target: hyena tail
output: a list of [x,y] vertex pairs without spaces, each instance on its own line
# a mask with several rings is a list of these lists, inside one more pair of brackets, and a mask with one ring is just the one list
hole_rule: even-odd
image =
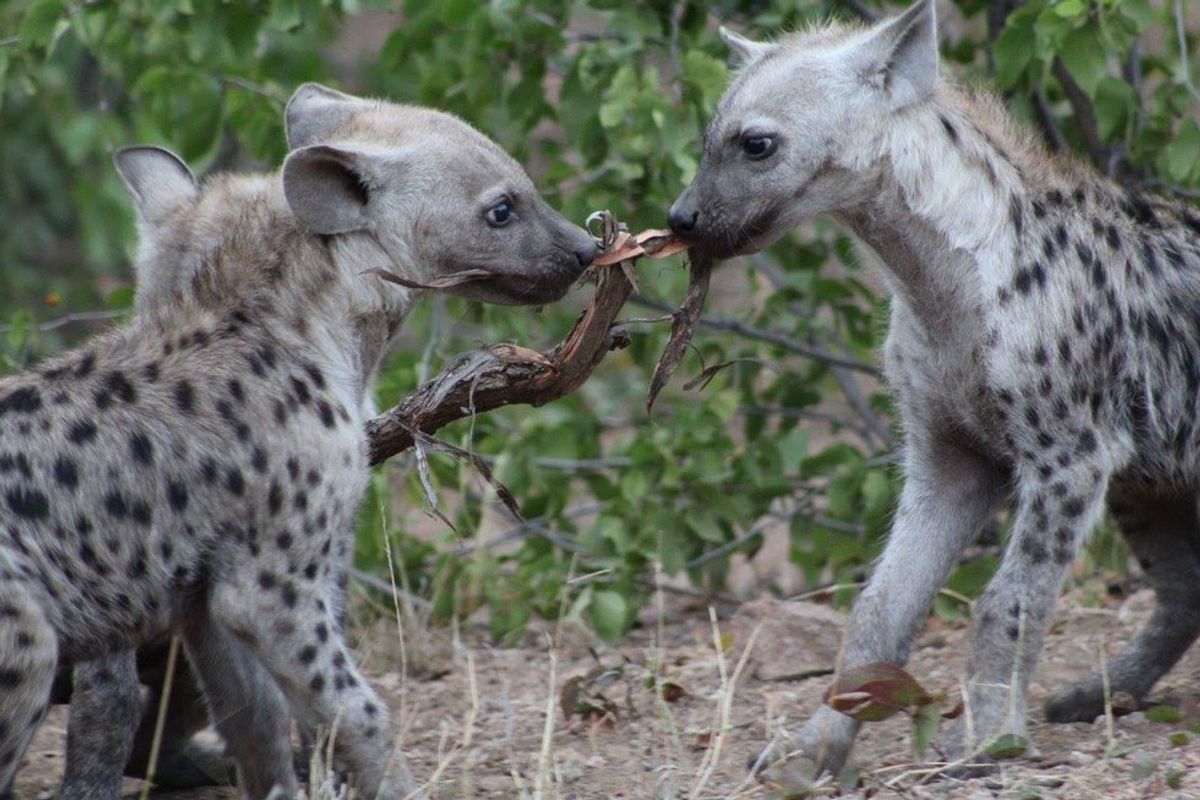
[[48,708],[51,687],[55,672],[58,648],[56,632],[46,616],[29,580],[23,576],[7,573],[0,564],[0,797],[11,790],[13,779],[25,750]]

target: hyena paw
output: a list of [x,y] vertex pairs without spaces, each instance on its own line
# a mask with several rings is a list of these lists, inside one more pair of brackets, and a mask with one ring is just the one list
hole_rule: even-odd
[[791,790],[807,790],[822,776],[838,776],[845,765],[853,744],[858,725],[850,718],[827,707],[821,707],[797,735],[783,737],[766,748],[748,764],[749,768],[760,780],[786,787]]
[[981,737],[977,734],[974,742],[968,741],[967,730],[964,718],[960,716],[947,725],[938,736],[934,749],[938,761],[945,764],[944,774],[949,777],[962,778],[979,777],[995,772],[998,761],[1012,759],[1035,760],[1039,757],[1023,726],[1013,726],[1009,725],[994,727],[991,734]]
[[220,746],[192,738],[183,747],[162,753],[156,766],[154,777],[154,785],[174,789],[183,789],[213,786],[227,786],[235,783],[235,771],[232,763]]
[[1044,709],[1046,720],[1053,723],[1091,722],[1105,713],[1104,692],[1100,681],[1089,679],[1072,685],[1056,693],[1045,702]]

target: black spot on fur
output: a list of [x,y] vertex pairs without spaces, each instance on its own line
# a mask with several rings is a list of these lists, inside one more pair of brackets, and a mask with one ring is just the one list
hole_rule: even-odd
[[43,493],[33,488],[19,486],[9,490],[6,494],[7,503],[11,511],[18,516],[28,519],[35,520],[45,519],[49,514],[49,504],[48,497]]
[[129,441],[131,454],[136,462],[148,466],[153,464],[154,458],[154,450],[152,442],[144,432],[135,432],[130,437]]
[[29,414],[38,411],[42,406],[42,396],[35,387],[20,387],[0,400],[0,416],[10,412]]
[[305,405],[311,401],[311,394],[307,384],[302,380],[293,376],[290,381],[297,400],[300,404]]
[[1044,545],[1032,537],[1028,536],[1022,539],[1021,548],[1022,553],[1028,558],[1030,562],[1036,565],[1040,565],[1048,559],[1049,555]]
[[243,474],[236,468],[232,467],[227,470],[225,481],[225,486],[228,491],[236,496],[244,495],[245,485]]
[[283,501],[283,492],[280,484],[276,481],[272,481],[269,491],[268,500],[268,507],[271,514],[276,515],[281,510]]
[[170,507],[176,512],[181,512],[187,509],[189,501],[189,495],[187,487],[184,483],[178,481],[170,480],[167,484],[167,497]]
[[191,383],[185,380],[181,380],[176,385],[174,389],[174,398],[176,407],[182,412],[191,414],[195,409],[195,390]]
[[331,429],[336,426],[336,420],[332,408],[328,402],[323,399],[318,401],[317,408],[320,420],[325,427]]
[[1085,504],[1081,498],[1073,497],[1064,501],[1062,505],[1062,511],[1065,516],[1072,519],[1080,516],[1084,510]]
[[947,135],[952,144],[958,145],[959,140],[959,136],[957,131],[953,125],[945,116],[941,116],[940,120]]
[[56,458],[53,468],[54,477],[57,483],[65,488],[73,490],[78,486],[79,479],[77,466],[73,460],[65,456],[61,455]]

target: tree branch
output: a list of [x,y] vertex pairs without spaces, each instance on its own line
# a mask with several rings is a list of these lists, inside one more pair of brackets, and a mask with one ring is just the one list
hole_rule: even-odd
[[413,428],[429,434],[454,421],[503,406],[517,404],[540,406],[571,393],[582,384],[609,351],[625,347],[629,340],[622,332],[613,330],[613,322],[634,288],[620,268],[599,269],[595,296],[562,343],[545,354],[515,345],[500,344],[460,356],[436,377],[388,411],[367,422],[370,464],[376,465],[413,446]]
[[[736,320],[719,317],[702,317],[699,323],[700,327],[731,332],[743,338],[770,343],[788,352],[828,364],[864,373],[879,378],[881,374],[878,368],[872,364],[858,359],[836,355],[818,347],[807,346],[781,332],[768,329],[759,329]],[[639,294],[630,301],[641,306],[661,311],[672,311],[671,306],[665,302]]]
[[1052,73],[1059,82],[1074,112],[1084,145],[1093,164],[1110,177],[1114,177],[1118,168],[1117,162],[1112,159],[1110,151],[1104,144],[1100,136],[1092,102],[1067,69],[1060,58],[1055,57],[1052,67]]

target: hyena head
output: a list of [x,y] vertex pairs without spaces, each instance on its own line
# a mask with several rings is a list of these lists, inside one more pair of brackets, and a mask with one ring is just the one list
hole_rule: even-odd
[[425,284],[452,273],[473,269],[491,273],[492,277],[461,284],[450,291],[475,299],[502,304],[539,304],[559,299],[596,255],[596,245],[586,231],[563,218],[544,201],[522,167],[498,145],[459,118],[431,109],[361,99],[308,83],[295,92],[286,109],[287,138],[292,150],[283,167],[283,186],[289,206],[298,219],[314,233],[332,235],[360,232],[373,236],[407,278]]
[[754,42],[722,29],[722,37],[741,59],[744,66],[723,97],[704,135],[702,160],[695,179],[671,206],[668,219],[674,232],[712,250],[717,257],[753,252],[772,244],[799,223],[816,215],[853,208],[870,198],[883,168],[875,142],[932,94],[937,80],[935,12],[932,0],[918,0],[905,14],[867,29],[833,26],[792,34],[775,43]]

